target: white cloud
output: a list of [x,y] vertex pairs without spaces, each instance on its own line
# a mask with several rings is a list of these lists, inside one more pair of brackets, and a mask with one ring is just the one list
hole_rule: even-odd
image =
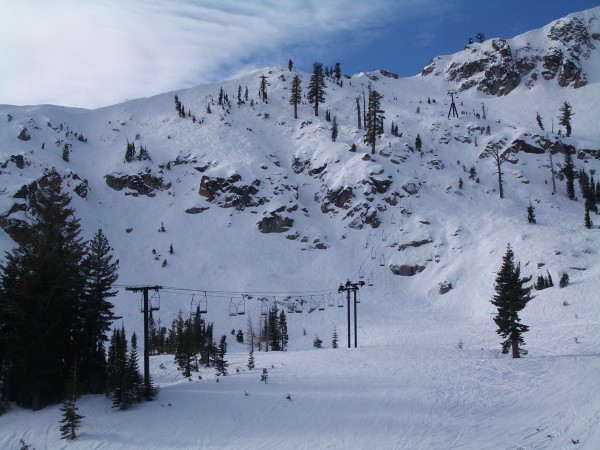
[[222,79],[244,68],[268,65],[284,65],[291,54],[284,53],[286,48],[303,49],[308,54],[315,49],[330,48],[328,43],[338,41],[341,33],[347,33],[357,40],[361,30],[376,30],[379,24],[388,23],[401,8],[404,19],[428,2],[383,0],[361,1],[337,0],[203,0],[103,0],[93,1],[63,0],[0,0],[0,58],[3,67],[0,82],[0,103],[28,104],[51,103],[85,107],[96,107]]

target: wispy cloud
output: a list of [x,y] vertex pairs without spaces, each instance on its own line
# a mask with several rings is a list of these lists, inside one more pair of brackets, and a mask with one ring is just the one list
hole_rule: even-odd
[[0,103],[29,104],[52,103],[85,107],[96,107],[225,78],[244,68],[286,64],[289,48],[308,54],[315,49],[331,49],[331,43],[338,42],[344,33],[357,39],[361,31],[374,30],[394,20],[409,19],[414,13],[433,2],[381,0],[363,1],[337,0],[186,0],[106,0],[90,1],[68,0],[28,0],[18,1],[0,0],[0,59],[3,63],[0,78]]

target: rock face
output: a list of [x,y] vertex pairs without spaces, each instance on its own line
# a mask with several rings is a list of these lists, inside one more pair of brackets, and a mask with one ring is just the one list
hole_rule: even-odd
[[[570,86],[577,88],[587,85],[587,77],[582,68],[582,61],[587,60],[595,49],[594,41],[600,41],[600,35],[591,31],[593,25],[591,19],[589,24],[579,17],[571,16],[554,22],[545,29],[535,30],[511,40],[500,38],[469,44],[464,50],[453,57],[439,57],[432,60],[421,72],[421,76],[444,76],[446,80],[455,82],[460,90],[474,88],[489,95],[500,96],[507,95],[522,83],[531,88],[539,79],[554,80],[562,87]],[[529,43],[544,41],[543,47],[534,47]],[[545,33],[544,39],[540,40],[539,35]]]
[[227,208],[233,207],[237,210],[243,210],[249,207],[253,207],[265,204],[269,200],[265,198],[256,196],[259,192],[260,180],[255,180],[250,184],[243,184],[240,175],[235,174],[227,178],[211,177],[204,175],[201,180],[199,190],[199,195],[204,197],[210,202],[222,207]]
[[271,213],[270,217],[265,217],[257,224],[260,232],[265,233],[282,233],[287,231],[293,226],[294,222],[292,218],[283,217],[276,213]]
[[105,175],[106,185],[115,190],[119,191],[126,189],[133,191],[133,195],[145,195],[151,197],[156,196],[155,189],[160,191],[169,189],[171,187],[171,183],[164,183],[162,178],[147,172],[133,175],[110,174]]
[[390,265],[390,269],[395,275],[404,276],[413,276],[423,271],[425,268],[424,266],[416,265]]

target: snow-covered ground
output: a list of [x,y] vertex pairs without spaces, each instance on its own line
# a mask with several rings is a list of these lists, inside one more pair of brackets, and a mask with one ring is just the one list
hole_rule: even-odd
[[[600,133],[600,58],[597,52],[586,62],[589,84],[581,89],[561,88],[553,81],[540,80],[531,90],[522,86],[504,97],[490,97],[473,90],[461,92],[456,102],[462,118],[448,120],[447,91],[456,87],[438,77],[388,78],[378,73],[355,75],[340,87],[327,81],[327,100],[316,118],[309,104],[301,104],[295,121],[288,100],[291,75],[286,69],[268,68],[231,81],[177,92],[184,105],[205,122],[200,124],[176,116],[172,93],[91,111],[48,106],[0,107],[0,164],[0,209],[4,213],[21,200],[12,197],[21,187],[39,178],[45,168],[53,166],[88,180],[87,197],[72,195],[86,238],[102,227],[120,261],[119,293],[113,303],[127,330],[141,335],[140,295],[123,290],[128,285],[162,285],[157,314],[166,325],[207,293],[207,320],[215,322],[215,336],[228,334],[229,375],[217,380],[212,369],[203,369],[190,380],[180,377],[170,356],[151,357],[152,379],[161,387],[157,400],[117,412],[104,396],[84,396],[77,403],[84,417],[78,439],[68,443],[59,438],[59,404],[34,413],[14,407],[0,418],[0,448],[19,448],[19,438],[36,448],[110,449],[277,448],[528,449],[600,448],[600,305],[599,230],[583,228],[583,202],[567,200],[564,180],[557,180],[557,194],[552,195],[547,155],[519,152],[503,165],[506,199],[499,200],[493,162],[480,156],[487,143],[541,133],[535,120],[536,112],[557,132],[559,108],[565,100],[573,106],[573,136],[562,141],[579,149],[599,149]],[[509,242],[526,276],[551,275],[556,286],[563,272],[570,274],[570,286],[539,291],[521,315],[531,330],[524,335],[528,355],[516,360],[502,354],[492,318],[495,274]],[[288,295],[305,301],[303,314],[288,313],[289,352],[255,352],[257,370],[247,371],[248,350],[230,335],[231,330],[245,330],[248,318],[258,325],[261,308],[258,298],[281,301]],[[269,201],[240,211],[216,206],[197,194],[202,175],[227,178],[237,172],[246,184],[260,179],[259,194]],[[371,158],[356,124],[355,99],[369,83],[384,96],[385,134],[377,143],[378,153]],[[358,348],[346,349],[346,307],[339,308],[337,287],[348,279],[357,282],[362,273],[374,283],[361,289],[358,310]],[[381,221],[380,227],[351,228],[347,209],[321,210],[328,191],[352,187],[351,207],[370,203]],[[172,184],[152,197],[109,189],[103,177],[108,174],[136,174],[146,170]],[[256,222],[282,207],[291,209],[296,203],[300,208],[287,212],[295,221],[290,232],[279,234],[260,234]],[[153,162],[122,163],[127,140],[146,146]],[[229,115],[216,106],[206,115],[206,105],[222,86],[232,103]],[[269,76],[269,104],[257,101],[256,91],[260,74]],[[341,129],[336,143],[330,142],[330,125],[324,118],[327,107],[337,118]],[[365,179],[393,180],[387,194],[374,194]],[[236,105],[237,86],[248,86],[256,104]],[[425,270],[413,276],[393,275],[392,266],[421,265]],[[574,160],[579,169],[600,171],[599,159]],[[295,159],[309,162],[310,169],[327,168],[312,174],[292,170]],[[246,315],[229,316],[229,305],[241,302],[245,293]],[[538,223],[527,224],[526,208],[532,202]],[[7,251],[15,244],[1,231],[0,248]],[[423,141],[423,154],[411,151],[418,133]],[[397,122],[403,137],[389,135],[390,121]],[[72,144],[69,163],[61,159],[64,143]],[[334,327],[338,332],[340,349],[330,349]],[[67,128],[88,138],[86,144],[66,134]],[[468,179],[468,168],[475,166],[480,183]],[[16,138],[24,126],[32,138],[26,142]],[[10,155],[24,156],[26,164],[20,169]],[[269,383],[260,383],[261,368],[268,369]],[[324,349],[312,348],[316,335],[324,341]],[[402,188],[410,182],[419,187],[411,195]],[[202,214],[185,214],[188,208],[207,208]],[[440,295],[440,285],[450,283],[453,289]],[[72,189],[80,182],[72,176],[65,185]],[[322,300],[326,310],[307,311]],[[383,198],[397,192],[395,206]],[[535,32],[519,39],[541,40]],[[485,103],[487,118],[476,117]],[[329,248],[314,248],[316,238]],[[356,153],[347,152],[353,142],[359,147]],[[305,90],[310,75],[301,73]],[[562,154],[556,154],[554,164],[562,164]]]

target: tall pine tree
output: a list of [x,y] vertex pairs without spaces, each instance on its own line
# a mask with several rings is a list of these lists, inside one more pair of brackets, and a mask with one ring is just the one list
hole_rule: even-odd
[[292,80],[291,87],[290,97],[289,101],[290,105],[293,105],[294,109],[294,118],[296,119],[298,118],[297,109],[302,99],[301,82],[299,75],[295,75]]
[[318,116],[319,108],[319,104],[325,102],[325,82],[322,63],[315,62],[313,65],[313,70],[308,87],[307,98],[308,101],[312,106],[313,104],[315,116]]
[[529,330],[528,326],[520,323],[519,313],[533,297],[530,293],[532,288],[524,286],[531,278],[521,278],[520,273],[520,264],[515,265],[514,258],[514,252],[508,244],[506,253],[503,258],[503,264],[495,279],[495,287],[496,293],[491,301],[492,304],[497,307],[498,311],[497,315],[493,319],[498,327],[497,332],[501,337],[506,339],[502,342],[502,353],[505,354],[512,348],[512,354],[513,358],[519,358],[522,352],[519,346],[524,344],[522,334]]
[[377,136],[383,134],[384,130],[383,127],[384,113],[386,112],[381,109],[381,100],[383,97],[369,85],[368,108],[365,123],[365,129],[366,133],[364,138],[364,142],[371,145],[371,153],[375,155],[376,142]]
[[0,337],[6,350],[7,378],[7,398],[21,405],[35,410],[62,399],[68,370],[72,363],[77,323],[78,308],[85,283],[82,267],[84,248],[80,234],[80,223],[74,216],[74,210],[70,205],[71,199],[68,194],[62,192],[62,177],[54,170],[50,170],[38,182],[38,189],[30,200],[30,211],[35,220],[29,229],[29,238],[10,253],[6,254],[0,286],[0,307],[2,326],[0,330]]

